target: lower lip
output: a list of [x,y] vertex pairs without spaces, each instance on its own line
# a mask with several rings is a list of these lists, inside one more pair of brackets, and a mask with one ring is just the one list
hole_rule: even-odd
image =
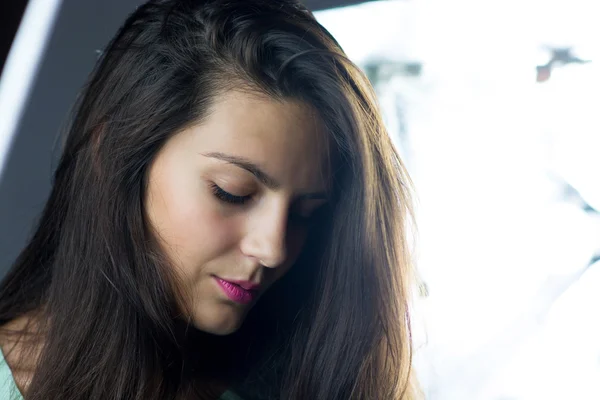
[[215,277],[216,282],[221,288],[227,297],[231,300],[238,303],[243,304],[249,304],[254,300],[256,296],[256,292],[254,291],[247,290],[237,285],[219,278]]

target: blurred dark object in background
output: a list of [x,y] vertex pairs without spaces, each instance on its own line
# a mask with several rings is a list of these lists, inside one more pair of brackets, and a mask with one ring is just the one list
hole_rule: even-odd
[[398,76],[417,77],[421,75],[423,67],[422,63],[414,61],[403,62],[392,60],[375,58],[370,60],[362,66],[368,78],[374,86],[381,82],[385,83],[394,76]]
[[322,10],[331,8],[342,7],[363,3],[369,1],[375,1],[373,0],[301,0],[306,6],[308,8],[314,11]]
[[8,0],[0,2],[0,77],[11,45],[20,23],[26,6],[29,0]]
[[537,66],[537,82],[541,83],[549,80],[550,79],[553,68],[570,64],[584,64],[590,62],[590,60],[584,60],[572,54],[572,48],[548,48],[551,52],[551,57],[549,61],[544,65]]
[[[22,18],[25,9],[29,0],[6,0],[0,2],[0,77],[13,40]],[[308,8],[314,11],[338,7],[353,5],[374,0],[305,0],[304,2]]]

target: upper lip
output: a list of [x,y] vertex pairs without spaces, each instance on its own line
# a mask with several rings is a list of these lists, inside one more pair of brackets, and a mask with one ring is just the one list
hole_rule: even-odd
[[261,285],[261,284],[245,280],[238,280],[232,279],[218,278],[231,283],[232,283],[241,287],[246,290],[253,291],[260,289]]

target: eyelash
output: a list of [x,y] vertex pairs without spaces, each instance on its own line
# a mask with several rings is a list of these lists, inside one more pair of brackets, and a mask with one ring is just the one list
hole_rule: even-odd
[[[221,201],[228,204],[235,205],[244,205],[250,200],[252,196],[237,196],[230,193],[224,190],[216,184],[212,183],[211,188],[215,197]],[[314,211],[310,215],[306,216],[296,213],[290,214],[290,219],[295,222],[306,223],[313,220],[315,215],[321,207]]]
[[218,199],[224,202],[229,204],[240,205],[244,204],[251,199],[251,196],[237,196],[230,193],[224,190],[215,184],[211,184],[213,193]]

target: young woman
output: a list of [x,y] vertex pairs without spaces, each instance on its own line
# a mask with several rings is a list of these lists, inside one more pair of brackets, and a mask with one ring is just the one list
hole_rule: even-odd
[[76,105],[48,201],[34,235],[0,286],[0,345],[3,355],[0,382],[15,397],[31,400],[152,399],[412,399],[416,394],[412,384],[409,303],[411,272],[405,234],[409,213],[408,178],[385,130],[369,84],[330,35],[301,4],[291,0],[154,0],[136,9],[106,49]]

